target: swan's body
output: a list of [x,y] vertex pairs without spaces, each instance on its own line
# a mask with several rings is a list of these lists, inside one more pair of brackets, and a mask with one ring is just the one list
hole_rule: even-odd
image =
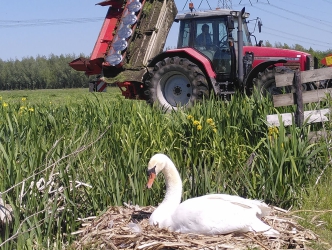
[[237,196],[222,194],[211,194],[186,200],[180,204],[182,193],[182,182],[179,174],[173,162],[165,154],[156,154],[151,159],[148,166],[149,181],[147,187],[151,188],[154,179],[159,172],[163,173],[165,177],[166,187],[166,194],[164,200],[152,214],[149,220],[151,225],[157,225],[161,228],[166,228],[172,231],[184,233],[193,233],[209,235],[214,234],[224,234],[236,232],[249,232],[247,231],[262,232],[269,236],[277,236],[279,233],[268,225],[261,221],[260,218],[269,214],[270,208],[262,201],[245,199]]

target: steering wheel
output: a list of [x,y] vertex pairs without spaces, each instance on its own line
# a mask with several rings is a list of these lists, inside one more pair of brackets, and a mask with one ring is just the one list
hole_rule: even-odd
[[224,35],[219,42],[219,46],[220,48],[225,47],[227,47],[227,37],[228,37],[226,33],[225,37]]

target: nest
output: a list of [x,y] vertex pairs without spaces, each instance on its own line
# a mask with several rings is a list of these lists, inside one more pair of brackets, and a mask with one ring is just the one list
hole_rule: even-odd
[[85,220],[82,229],[72,234],[79,235],[78,240],[74,242],[72,247],[76,249],[142,249],[146,250],[167,249],[295,249],[311,249],[305,246],[310,242],[318,240],[318,236],[311,231],[300,226],[297,222],[298,217],[292,215],[285,210],[275,207],[272,210],[271,215],[264,218],[265,222],[280,232],[280,237],[276,238],[269,238],[259,233],[247,232],[249,233],[206,236],[205,235],[187,234],[172,232],[149,225],[148,218],[155,208],[151,207],[145,207],[133,206],[125,204],[125,207],[110,207],[103,215]]

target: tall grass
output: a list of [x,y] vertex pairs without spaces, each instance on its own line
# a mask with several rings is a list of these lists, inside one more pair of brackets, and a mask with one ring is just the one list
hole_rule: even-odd
[[[152,155],[158,152],[166,153],[172,158],[179,170],[183,179],[184,187],[183,199],[203,194],[221,192],[241,195],[246,197],[263,199],[270,203],[287,208],[294,205],[299,205],[312,178],[319,175],[329,160],[326,141],[311,143],[307,134],[313,127],[306,125],[302,128],[290,127],[269,128],[265,123],[265,116],[275,112],[271,101],[237,94],[229,101],[223,102],[212,98],[188,111],[182,111],[165,113],[158,109],[152,108],[140,101],[129,101],[117,97],[109,99],[101,95],[91,95],[83,98],[78,102],[68,99],[54,103],[49,101],[34,102],[29,96],[8,101],[2,96],[0,114],[3,118],[0,122],[0,190],[3,194],[2,198],[14,208],[14,223],[0,239],[0,246],[6,249],[41,248],[39,249],[61,248],[75,238],[70,234],[79,228],[81,218],[97,215],[112,205],[121,205],[125,202],[142,205],[156,205],[162,200],[164,192],[164,184],[161,178],[152,191],[145,190],[147,162]],[[9,240],[10,235],[15,237]]]

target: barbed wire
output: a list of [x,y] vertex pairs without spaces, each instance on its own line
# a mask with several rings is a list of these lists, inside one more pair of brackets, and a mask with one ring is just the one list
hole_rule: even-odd
[[[314,44],[312,45],[317,45],[321,46],[330,47],[325,45],[332,45],[332,43],[331,43],[325,41],[317,40],[302,36],[297,35],[296,37],[302,38],[307,40],[303,41],[299,40],[301,42],[308,42],[308,40],[311,41],[318,43],[320,44]],[[263,26],[269,30],[272,30],[282,34],[290,35],[289,36],[294,38],[294,34],[279,30],[269,27],[268,28],[265,24],[265,26]],[[276,34],[270,33],[268,34],[272,34],[276,36],[280,36],[281,38],[281,36]],[[266,33],[265,30],[264,33]]]
[[[308,43],[308,41],[304,40],[300,40],[293,37],[295,36],[287,37],[282,35],[276,34],[269,32],[264,31],[264,33],[270,35],[275,36],[279,38],[284,38],[288,40],[292,40],[297,42]],[[314,43],[310,42],[311,45],[314,45],[324,47],[328,49],[332,48],[330,47],[332,46],[328,46],[321,44]],[[277,43],[279,43],[278,41]]]
[[20,27],[37,26],[58,25],[73,24],[82,23],[86,23],[99,22],[105,19],[103,18],[105,17],[95,17],[91,18],[72,18],[52,19],[39,19],[19,20],[0,20],[0,28],[16,28]]
[[271,14],[274,15],[281,17],[281,18],[289,20],[294,22],[298,24],[305,25],[306,27],[310,27],[315,29],[318,30],[319,30],[332,34],[331,30],[322,29],[322,28],[314,26],[313,25],[304,23],[299,21],[300,20],[295,20],[291,18],[283,16],[274,12],[268,10],[255,6],[252,7],[255,8],[256,8],[263,11]]

